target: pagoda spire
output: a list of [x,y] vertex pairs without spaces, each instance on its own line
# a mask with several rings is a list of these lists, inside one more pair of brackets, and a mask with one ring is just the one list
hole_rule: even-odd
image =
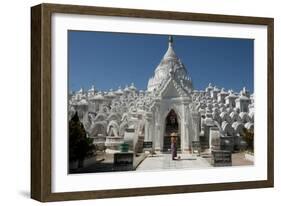
[[173,36],[171,34],[169,37],[169,47],[172,46],[173,46]]

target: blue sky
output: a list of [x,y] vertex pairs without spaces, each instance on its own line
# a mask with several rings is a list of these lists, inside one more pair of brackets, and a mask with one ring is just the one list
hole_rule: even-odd
[[[109,90],[110,88],[117,89],[120,85],[123,89],[127,83],[129,85],[133,82],[138,89],[146,89],[148,80],[154,73],[154,71],[165,53],[168,45],[168,35],[135,34],[96,32],[74,31],[68,31],[68,38],[69,90],[74,91],[81,88],[88,89],[93,83],[98,90]],[[184,36],[174,36],[174,49],[177,55],[184,64],[193,81],[194,89],[205,89],[209,82],[221,88],[232,89],[238,92],[245,86],[251,92],[253,92],[253,71],[254,73],[253,57],[254,41],[249,39],[216,38]]]

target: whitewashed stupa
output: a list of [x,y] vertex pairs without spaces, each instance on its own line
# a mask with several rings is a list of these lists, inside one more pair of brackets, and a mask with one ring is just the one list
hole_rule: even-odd
[[177,56],[174,50],[172,37],[169,37],[168,48],[162,59],[154,72],[154,76],[149,79],[146,91],[138,90],[133,83],[123,89],[120,87],[114,91],[96,91],[94,86],[86,92],[82,89],[69,95],[69,119],[77,112],[87,132],[89,137],[93,138],[94,143],[103,145],[107,148],[115,148],[125,141],[131,141],[134,150],[141,150],[142,141],[152,141],[154,150],[165,152],[170,148],[170,135],[173,131],[178,134],[178,148],[182,151],[189,151],[193,141],[197,141],[210,138],[210,132],[214,127],[220,132],[221,137],[239,137],[242,133],[244,128],[249,129],[253,129],[254,125],[254,99],[244,87],[239,94],[231,90],[226,91],[210,84],[208,86],[205,91],[198,91],[193,89],[192,81],[185,66]]

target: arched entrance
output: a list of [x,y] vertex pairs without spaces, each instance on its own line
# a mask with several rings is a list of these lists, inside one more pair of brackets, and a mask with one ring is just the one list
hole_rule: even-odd
[[179,120],[175,111],[172,109],[168,114],[165,120],[164,140],[163,143],[163,152],[167,152],[171,147],[171,133],[176,133],[177,135],[177,150],[180,151],[181,149],[180,128],[179,130],[180,125],[179,124]]

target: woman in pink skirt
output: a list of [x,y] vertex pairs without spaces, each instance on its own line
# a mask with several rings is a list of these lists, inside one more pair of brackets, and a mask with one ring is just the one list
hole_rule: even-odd
[[177,137],[176,133],[172,133],[171,136],[171,148],[172,160],[176,160],[177,158]]

